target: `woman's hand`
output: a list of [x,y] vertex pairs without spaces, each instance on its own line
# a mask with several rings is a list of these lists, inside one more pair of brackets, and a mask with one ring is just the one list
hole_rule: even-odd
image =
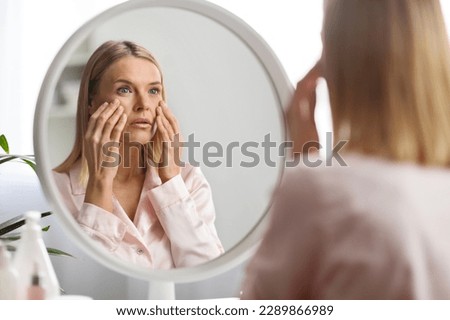
[[115,154],[119,154],[119,143],[121,135],[127,121],[127,117],[124,113],[124,109],[117,99],[110,103],[106,102],[99,107],[90,117],[84,141],[84,152],[87,162],[89,173],[89,178],[86,193],[85,201],[99,206],[109,211],[112,211],[112,189],[114,177],[116,176],[119,164],[111,160],[118,160],[111,155]]
[[162,149],[161,161],[158,165],[158,173],[161,179],[162,183],[164,183],[180,173],[181,171],[181,148],[182,144],[180,135],[178,122],[177,120],[171,111],[162,100],[156,110],[157,114],[156,118],[157,126],[157,132],[160,136],[163,144]]
[[309,152],[311,150],[318,151],[319,147],[319,140],[314,115],[316,103],[316,94],[317,82],[322,73],[320,62],[318,62],[307,74],[303,79],[298,82],[293,99],[286,113],[289,135],[294,144],[293,149],[294,156],[303,153]]

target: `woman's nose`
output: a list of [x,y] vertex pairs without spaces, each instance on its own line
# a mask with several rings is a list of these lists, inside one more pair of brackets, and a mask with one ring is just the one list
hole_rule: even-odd
[[146,95],[139,94],[137,97],[137,98],[134,105],[134,111],[152,111],[152,115],[155,108],[156,110],[156,108],[153,104],[150,98]]

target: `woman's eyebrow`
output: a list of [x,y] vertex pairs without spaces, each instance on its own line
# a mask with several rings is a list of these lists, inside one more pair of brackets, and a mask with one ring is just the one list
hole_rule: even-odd
[[[116,83],[120,82],[125,83],[131,85],[135,84],[132,81],[125,79],[120,78],[114,81],[114,83]],[[159,81],[155,81],[148,84],[149,85],[161,85],[161,82]]]

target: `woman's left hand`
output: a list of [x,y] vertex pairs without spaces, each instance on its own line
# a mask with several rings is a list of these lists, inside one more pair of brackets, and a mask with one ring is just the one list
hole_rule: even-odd
[[180,173],[181,171],[181,157],[182,145],[178,122],[173,114],[164,101],[161,101],[156,110],[157,114],[156,118],[157,124],[157,134],[159,134],[162,139],[162,151],[161,160],[158,166],[158,173],[161,179],[162,183],[164,183]]

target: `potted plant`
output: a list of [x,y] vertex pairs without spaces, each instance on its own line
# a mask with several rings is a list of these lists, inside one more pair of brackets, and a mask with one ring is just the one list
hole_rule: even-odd
[[[25,224],[25,219],[23,215],[19,215],[2,223],[0,220],[0,240],[6,243],[8,250],[15,251],[16,247],[16,241],[20,239],[20,233],[16,230]],[[36,173],[36,163],[33,155],[18,155],[10,154],[9,144],[4,134],[0,135],[0,147],[4,154],[0,154],[0,165],[12,161],[19,161],[31,167]],[[63,256],[72,256],[70,254],[58,249],[47,247],[47,251],[50,255]],[[41,212],[41,218],[44,218],[52,214],[51,212]],[[46,232],[50,229],[49,225],[42,228],[42,231]]]

